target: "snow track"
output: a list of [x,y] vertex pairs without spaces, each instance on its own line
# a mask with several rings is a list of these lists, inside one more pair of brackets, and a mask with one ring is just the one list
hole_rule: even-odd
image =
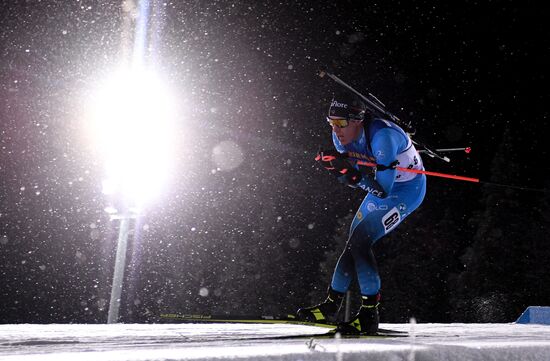
[[[44,325],[19,324],[15,325],[0,325],[0,360],[20,361],[41,360],[63,361],[68,360],[86,361],[91,360],[214,360],[224,359],[253,360],[396,360],[417,361],[436,360],[550,360],[550,326],[505,324],[381,324],[382,328],[410,332],[407,337],[387,338],[336,339],[307,336],[325,333],[327,329],[306,326],[288,325],[224,324],[157,324],[69,325],[60,324]],[[300,335],[304,338],[280,339],[284,337]]]

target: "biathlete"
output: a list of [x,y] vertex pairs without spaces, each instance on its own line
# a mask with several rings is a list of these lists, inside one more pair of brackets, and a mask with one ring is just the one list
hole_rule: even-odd
[[[360,100],[349,94],[345,94],[333,97],[330,105],[327,120],[332,130],[332,138],[335,150],[319,151],[315,160],[337,178],[340,183],[355,188],[361,188],[368,193],[356,213],[351,225],[348,240],[334,270],[327,297],[325,301],[315,306],[298,309],[297,318],[307,321],[321,323],[337,323],[343,299],[353,279],[357,276],[363,305],[349,323],[339,325],[346,332],[365,334],[376,334],[378,329],[380,294],[381,283],[372,247],[379,239],[393,230],[422,203],[426,192],[426,175],[400,171],[395,166],[423,170],[422,160],[407,133],[396,124],[387,120],[370,116]],[[354,162],[357,157],[377,164],[376,168],[359,166]]]

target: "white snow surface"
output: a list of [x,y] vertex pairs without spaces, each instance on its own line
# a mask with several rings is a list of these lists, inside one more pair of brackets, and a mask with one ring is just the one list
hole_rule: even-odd
[[[365,360],[414,361],[439,360],[550,360],[550,326],[509,324],[381,324],[382,328],[405,332],[400,337],[378,338],[328,338],[319,336],[328,329],[300,325],[230,324],[113,324],[109,325],[71,324],[19,324],[15,325],[0,325],[0,360],[19,361],[44,360],[60,361],[71,360],[83,361],[94,360],[214,360],[226,359],[247,360],[332,360],[336,361]],[[302,334],[303,338],[280,338]]]

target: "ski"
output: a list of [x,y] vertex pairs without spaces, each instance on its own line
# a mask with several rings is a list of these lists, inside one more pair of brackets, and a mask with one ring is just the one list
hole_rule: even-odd
[[337,337],[348,338],[364,338],[387,337],[404,337],[409,336],[407,332],[385,329],[379,329],[377,335],[343,334],[340,332],[336,324],[317,323],[299,320],[293,315],[243,315],[237,316],[225,315],[165,313],[160,315],[160,322],[185,323],[210,323],[214,324],[219,323],[252,324],[286,324],[316,327],[326,329],[318,334],[308,335],[285,335],[273,337],[278,339],[301,338],[307,337],[322,338],[333,338]]
[[310,326],[321,327],[329,329],[334,329],[337,325],[322,323],[316,323],[298,320],[294,315],[243,315],[235,316],[231,315],[189,314],[167,313],[159,315],[161,320],[188,323],[245,323],[268,324],[289,324]]

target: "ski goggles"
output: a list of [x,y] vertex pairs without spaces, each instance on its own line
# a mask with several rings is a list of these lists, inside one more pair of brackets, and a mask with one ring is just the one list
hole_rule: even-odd
[[335,118],[327,117],[327,121],[330,125],[331,126],[336,126],[339,128],[344,128],[348,126],[349,124],[349,123],[348,119],[344,118]]

